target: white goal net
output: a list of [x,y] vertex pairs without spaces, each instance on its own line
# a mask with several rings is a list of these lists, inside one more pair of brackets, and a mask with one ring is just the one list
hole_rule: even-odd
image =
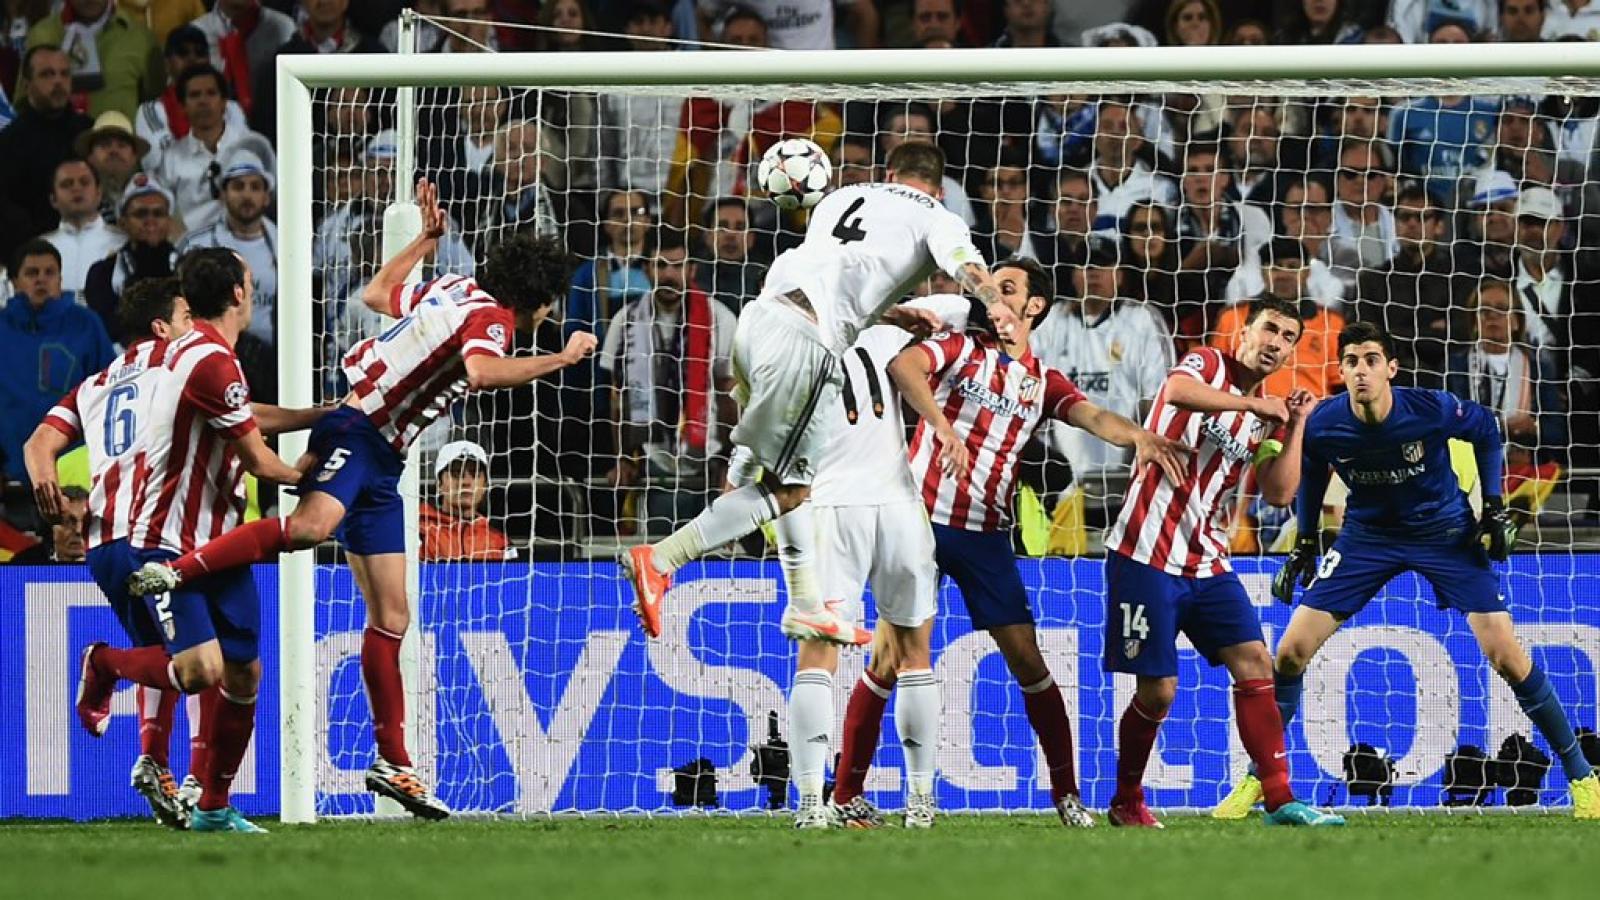
[[[778,138],[809,137],[829,152],[844,183],[881,178],[884,154],[906,138],[935,139],[950,159],[943,202],[966,217],[987,256],[1030,255],[1052,271],[1058,299],[1035,351],[1102,403],[1137,419],[1175,357],[1190,346],[1232,346],[1250,299],[1267,292],[1301,301],[1309,331],[1269,393],[1305,386],[1324,397],[1338,390],[1335,340],[1345,322],[1376,321],[1400,342],[1402,383],[1449,390],[1494,409],[1509,433],[1509,501],[1527,525],[1503,583],[1524,638],[1578,725],[1594,728],[1600,668],[1600,281],[1600,170],[1594,169],[1600,86],[1583,78],[1216,80],[1196,71],[1192,80],[915,82],[540,89],[522,84],[417,87],[414,116],[401,115],[392,87],[315,87],[312,171],[286,173],[314,190],[314,337],[304,354],[319,403],[341,395],[338,355],[385,325],[360,309],[359,290],[380,263],[384,216],[401,181],[424,176],[439,184],[452,224],[431,271],[468,274],[490,245],[520,228],[561,235],[579,262],[570,296],[537,334],[518,336],[519,352],[549,352],[579,328],[602,336],[596,360],[525,389],[475,394],[428,432],[411,456],[423,538],[411,639],[412,755],[453,809],[501,813],[665,811],[710,798],[725,810],[767,809],[770,794],[752,778],[775,711],[781,724],[796,651],[777,631],[784,584],[768,549],[759,539],[678,573],[667,635],[646,642],[628,610],[631,594],[613,562],[620,547],[664,535],[696,513],[722,482],[730,421],[726,339],[774,255],[798,240],[804,215],[783,215],[749,187],[759,153]],[[1431,590],[1411,575],[1394,582],[1315,659],[1288,742],[1297,792],[1318,803],[1446,804],[1447,755],[1474,746],[1492,760],[1532,728],[1480,655],[1461,616],[1436,608]],[[1029,449],[1014,541],[1054,677],[1066,694],[1086,801],[1103,808],[1115,787],[1115,727],[1133,686],[1101,671],[1105,613],[1102,537],[1123,499],[1128,460],[1068,434]],[[973,632],[959,593],[945,585],[933,643],[944,703],[938,795],[945,810],[1047,809],[1049,782],[1018,692],[988,636]],[[365,612],[348,568],[324,554],[315,571],[317,813],[371,812],[359,778],[375,752],[357,655]],[[1179,694],[1146,776],[1153,807],[1211,807],[1243,769],[1225,673],[1184,650]],[[1266,594],[1292,516],[1247,496],[1236,509],[1233,549],[1272,646],[1291,612]],[[899,804],[901,758],[890,722],[868,788],[883,805]],[[484,484],[456,454],[440,469],[441,446],[463,439],[485,451]],[[1534,799],[1563,803],[1565,779],[1532,766]],[[847,652],[836,680],[840,716],[863,657]],[[1330,495],[1324,525],[1337,530],[1342,504]],[[670,58],[615,55],[619,67]],[[1462,484],[1477,491],[1468,457]]]

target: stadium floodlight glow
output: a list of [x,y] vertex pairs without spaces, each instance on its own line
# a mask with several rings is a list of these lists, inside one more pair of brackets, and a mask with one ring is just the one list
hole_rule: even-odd
[[[345,349],[319,310],[314,200],[323,162],[317,156],[315,101],[329,105],[338,89],[375,88],[361,103],[396,102],[391,208],[383,226],[388,244],[416,225],[405,206],[418,165],[419,109],[426,111],[425,89],[488,85],[571,94],[600,93],[676,105],[687,97],[844,99],[1039,98],[1058,95],[1187,94],[1226,98],[1600,94],[1600,43],[1379,46],[910,50],[775,53],[282,55],[277,60],[280,402],[292,409],[326,401],[324,348]],[[621,734],[582,775],[594,786],[608,779],[594,767],[627,767],[670,744],[674,763],[704,755],[722,769],[749,766],[768,710],[782,702],[782,686],[739,654],[780,655],[757,638],[708,615],[714,648],[665,641],[642,651],[615,623],[601,623],[556,647],[542,646],[524,620],[584,616],[593,598],[563,596],[538,574],[505,582],[487,568],[440,568],[426,586],[439,608],[473,616],[517,593],[521,644],[477,622],[436,622],[416,614],[408,651],[422,661],[407,680],[417,733],[499,744],[456,752],[448,782],[494,784],[453,807],[527,814],[552,810],[654,811],[670,791],[670,763],[642,775],[650,788],[576,790],[568,778],[589,725],[601,720]],[[349,664],[350,634],[324,634],[329,603],[353,604],[346,581],[319,571],[311,553],[298,553],[280,562],[281,817],[288,823],[356,810],[323,799],[346,792],[330,783],[355,756],[333,731],[364,721],[363,700]],[[947,735],[941,756],[950,789],[992,809],[994,796],[1029,790],[1030,753],[1013,746],[971,746],[1006,730],[990,728],[973,737],[974,697],[986,684],[985,656],[964,634],[943,643]],[[684,695],[700,689],[717,709],[663,723],[675,709],[639,706],[592,715],[605,693],[601,676],[646,653],[653,681]],[[1306,776],[1336,783],[1350,738],[1341,677],[1335,711],[1309,699],[1301,721],[1320,771]],[[1465,697],[1466,680],[1426,688],[1452,711],[1469,704],[1497,723],[1516,709],[1482,691]],[[435,695],[436,670],[493,682],[492,698],[474,694],[472,731],[455,699]],[[1191,765],[1153,759],[1150,777],[1155,793],[1194,790],[1199,770],[1227,771],[1227,764]],[[1453,721],[1412,747],[1396,788],[1404,790],[1423,757],[1436,766],[1459,734]],[[1219,757],[1229,752],[1214,708],[1205,723],[1168,721],[1162,742],[1206,740]],[[1091,796],[1111,782],[1107,752],[1085,746],[1080,767]],[[1053,667],[1093,644],[1072,624],[1047,630],[1046,651],[1066,647]],[[1067,609],[1100,601],[1072,584],[1046,586],[1042,606]],[[725,592],[752,609],[779,599],[732,577]],[[1437,642],[1417,628],[1385,632],[1426,658]],[[284,457],[294,460],[306,447],[303,433],[281,438]],[[559,484],[561,504],[579,505],[584,485]],[[610,591],[611,580],[581,573],[570,583]],[[734,605],[719,595],[698,608],[724,610]],[[1102,720],[1079,735],[1115,732]],[[1107,702],[1085,695],[1083,709],[1100,710]],[[565,505],[538,510],[551,518],[569,514]],[[1564,579],[1580,579],[1569,553]],[[1444,676],[1419,664],[1418,679]]]

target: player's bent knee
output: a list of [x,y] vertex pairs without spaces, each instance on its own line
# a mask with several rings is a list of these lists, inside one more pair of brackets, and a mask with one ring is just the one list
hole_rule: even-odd
[[220,653],[207,652],[203,647],[182,652],[173,659],[173,670],[180,688],[186,693],[193,694],[201,692],[222,682],[224,675],[224,664]]
[[221,679],[224,690],[234,697],[248,697],[257,695],[261,678],[261,665],[259,659],[244,663],[229,661],[224,663],[221,673]]
[[1177,678],[1139,678],[1136,687],[1136,697],[1145,711],[1158,716],[1165,716],[1175,701]]

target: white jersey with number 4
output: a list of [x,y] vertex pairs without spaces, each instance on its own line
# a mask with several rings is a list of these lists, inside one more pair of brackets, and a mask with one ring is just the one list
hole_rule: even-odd
[[899,183],[874,183],[843,187],[829,194],[813,210],[803,243],[776,258],[763,284],[762,299],[771,299],[797,289],[804,292],[816,314],[821,343],[837,356],[844,356],[862,331],[872,326],[889,307],[909,293],[938,267],[954,277],[966,263],[985,264],[964,221],[923,191]]
[[[880,324],[864,330],[842,359],[843,383],[840,403],[822,414],[834,417],[830,440],[818,463],[810,497],[816,506],[872,506],[900,502],[920,502],[921,494],[909,467],[905,425],[899,395],[887,371],[890,362],[913,340],[912,335],[897,326]],[[969,301],[963,295],[932,295],[906,304],[936,312],[951,331],[965,330]]]

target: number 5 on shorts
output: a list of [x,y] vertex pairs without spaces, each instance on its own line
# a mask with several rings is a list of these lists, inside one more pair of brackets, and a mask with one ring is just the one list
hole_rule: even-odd
[[1124,639],[1136,636],[1142,640],[1148,638],[1149,624],[1145,612],[1145,604],[1132,604],[1124,602],[1119,604],[1122,612],[1123,624],[1122,632]]
[[349,449],[341,447],[337,447],[332,450],[323,462],[318,475],[318,481],[326,481],[332,478],[334,474],[344,466],[349,456]]

